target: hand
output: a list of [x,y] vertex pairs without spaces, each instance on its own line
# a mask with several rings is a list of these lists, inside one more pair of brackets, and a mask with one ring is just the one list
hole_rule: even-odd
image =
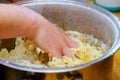
[[68,57],[73,57],[73,56],[69,48],[73,47],[77,47],[77,43],[73,41],[65,34],[63,30],[60,29],[44,18],[44,17],[37,13],[29,9],[18,5],[8,4],[0,4],[0,39],[8,38],[23,37],[28,37],[28,39],[30,39],[38,46],[50,55],[53,56],[55,56],[59,58],[63,55],[70,56]]
[[41,28],[38,29],[36,37],[33,38],[35,39],[31,40],[36,43],[34,44],[36,44],[42,49],[46,52],[50,54],[49,55],[58,57],[59,58],[64,55],[65,55],[69,57],[73,57],[72,52],[71,53],[70,48],[74,47],[78,47],[77,43],[75,42],[66,35],[63,30],[62,30],[46,20],[46,19],[39,15],[39,19],[41,19],[40,21],[44,22],[43,23],[39,22],[41,23],[37,25],[40,26],[41,24]]

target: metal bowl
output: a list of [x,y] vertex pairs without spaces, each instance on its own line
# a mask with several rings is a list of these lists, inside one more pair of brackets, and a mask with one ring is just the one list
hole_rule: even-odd
[[120,45],[119,46],[120,40],[120,30],[118,20],[118,18],[117,18],[111,13],[96,6],[91,5],[78,2],[72,1],[30,1],[27,2],[17,3],[18,4],[29,8],[44,16],[46,18],[52,22],[57,24],[61,27],[66,30],[75,30],[84,33],[90,34],[105,42],[108,46],[111,46],[105,54],[101,57],[88,63],[82,64],[75,66],[71,67],[59,68],[46,68],[48,69],[40,68],[34,68],[23,66],[18,65],[7,62],[0,59],[0,64],[16,69],[24,71],[32,72],[47,73],[54,73],[72,71],[77,70],[81,70],[86,69],[92,66],[94,66],[94,68],[98,68],[99,67],[95,65],[98,64],[104,67],[105,66],[111,66],[106,64],[108,64],[108,63],[112,64],[113,63],[109,61],[105,61],[111,56],[119,49]]

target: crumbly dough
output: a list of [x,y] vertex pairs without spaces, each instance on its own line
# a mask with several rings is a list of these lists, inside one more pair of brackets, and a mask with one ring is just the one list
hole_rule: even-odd
[[62,59],[59,59],[55,57],[50,57],[39,48],[34,45],[33,43],[28,40],[24,38],[17,38],[16,41],[16,45],[15,49],[10,51],[10,52],[5,48],[0,51],[0,57],[1,59],[6,61],[9,62],[20,65],[25,66],[39,68],[57,68],[73,66],[83,64],[87,62],[89,62],[98,58],[102,56],[108,48],[104,43],[96,38],[95,38],[91,35],[81,33],[76,31],[72,31],[68,30],[69,31],[65,31],[67,35],[77,42],[79,44],[79,48],[71,48],[72,53],[74,54],[74,58],[72,59],[66,56],[62,56]]

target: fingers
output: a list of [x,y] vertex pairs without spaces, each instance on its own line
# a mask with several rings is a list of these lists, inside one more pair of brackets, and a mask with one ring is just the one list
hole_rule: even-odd
[[[71,50],[69,49],[72,48],[78,48],[79,47],[77,43],[77,42],[74,41],[64,33],[64,31],[58,28],[57,29],[59,32],[59,37],[63,38],[61,39],[60,40],[59,38],[58,43],[56,43],[57,46],[55,47],[56,46],[52,47],[51,46],[51,51],[50,52],[52,53],[49,53],[53,56],[58,57],[56,58],[61,58],[63,56],[67,56],[71,58],[75,57],[74,56]],[[55,39],[52,40],[55,42],[57,41],[54,41]],[[55,44],[52,45],[53,46]],[[60,41],[61,40],[63,41]],[[62,43],[59,43],[60,42]]]
[[49,53],[49,55],[53,57],[57,57],[59,59],[63,58],[61,57],[63,56],[67,56],[71,58],[74,58],[74,56],[71,50],[69,49],[71,48],[66,48],[68,47],[61,49],[62,50],[58,49],[54,49],[56,48],[50,50]]
[[62,51],[62,53],[66,56],[70,57],[71,58],[75,57],[74,56],[71,50],[69,49],[71,48],[64,48]]
[[71,50],[69,49],[72,48],[78,48],[78,46],[77,42],[73,41],[70,37],[67,36],[63,30],[58,28],[59,27],[56,27],[57,29],[60,33],[60,34],[62,37],[64,41],[65,42],[61,43],[62,47],[59,49],[57,49],[62,51],[58,53],[61,53],[61,56],[67,56],[71,58],[73,58],[74,55],[73,54]]
[[69,37],[67,36],[65,39],[66,43],[68,44],[69,48],[78,48],[79,47],[78,43],[73,40]]
[[61,29],[58,30],[62,33],[61,34],[64,38],[68,46],[68,47],[73,48],[78,48],[79,47],[78,43],[73,40],[68,36],[67,36],[63,30]]
[[58,57],[56,58],[60,59],[62,55],[60,51],[57,49],[52,49],[48,52],[49,54],[49,55],[53,57]]
[[45,21],[45,24],[41,24],[45,26],[39,29],[41,30],[38,30],[37,35],[34,40],[33,42],[34,42],[43,50],[53,57],[62,58],[60,57],[64,55],[69,57],[72,58],[73,56],[73,55],[70,49],[70,48],[75,47],[75,48],[78,47],[77,43],[75,42],[66,35],[63,30],[62,30],[48,22],[47,23]]

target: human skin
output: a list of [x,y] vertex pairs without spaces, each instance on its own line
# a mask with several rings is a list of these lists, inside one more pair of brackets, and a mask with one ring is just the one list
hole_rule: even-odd
[[60,29],[54,25],[42,16],[39,14],[29,9],[22,6],[15,5],[11,4],[0,4],[0,39],[10,38],[21,37],[26,37],[34,43],[39,47],[50,55],[53,56],[57,56],[55,57],[61,58],[61,56],[65,55],[69,57],[73,57],[72,52],[71,54],[70,48],[75,47],[75,48],[78,47],[77,43],[75,42],[66,35],[63,30]]

